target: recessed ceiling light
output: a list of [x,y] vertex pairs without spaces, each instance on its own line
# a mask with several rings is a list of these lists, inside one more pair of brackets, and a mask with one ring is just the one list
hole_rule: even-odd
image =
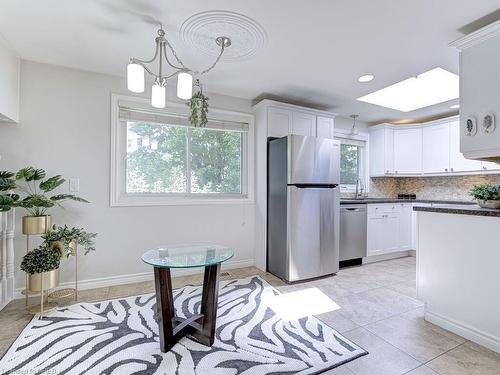
[[415,77],[412,77],[372,93],[359,98],[357,100],[405,112],[411,111],[429,106],[458,98],[459,96],[459,76],[441,68],[434,68]]
[[452,109],[456,109],[460,108],[460,105],[459,104],[456,104],[452,105],[448,108]]
[[360,76],[358,79],[359,82],[369,82],[373,80],[374,79],[374,75],[368,74],[366,75]]

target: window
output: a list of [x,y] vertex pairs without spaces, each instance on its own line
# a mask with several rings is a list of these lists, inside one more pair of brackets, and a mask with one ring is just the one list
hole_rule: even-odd
[[[150,109],[139,106],[135,108],[114,98],[114,116],[113,135],[112,182],[111,205],[153,205],[172,204],[213,203],[236,200],[249,200],[251,192],[249,189],[251,177],[249,173],[249,131],[250,115],[221,113],[221,120],[210,119],[205,128],[195,128],[189,125],[187,114],[179,113],[154,112]],[[210,115],[215,116],[218,111],[211,109]]]
[[360,147],[355,145],[347,144],[343,143],[345,144],[341,144],[341,166],[340,181],[341,185],[355,185],[357,181],[360,177]]
[[205,129],[154,123],[127,121],[127,130],[126,193],[154,193],[173,194],[177,193],[210,194],[214,193],[235,194],[242,194],[242,153],[243,133],[239,132]]
[[365,193],[367,190],[366,161],[366,143],[363,141],[340,138],[336,138],[341,142],[341,146],[340,150],[341,154],[340,159],[340,181],[341,191],[347,192],[348,191],[354,191],[356,188],[356,184],[359,178],[361,180]]

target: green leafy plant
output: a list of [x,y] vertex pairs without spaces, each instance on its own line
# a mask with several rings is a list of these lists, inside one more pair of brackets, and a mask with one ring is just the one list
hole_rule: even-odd
[[482,185],[475,185],[469,192],[470,195],[479,200],[500,200],[500,185],[496,186],[489,184],[484,184]]
[[60,174],[46,179],[46,172],[42,169],[36,169],[32,167],[25,167],[18,171],[15,176],[16,181],[22,182],[22,185],[17,184],[17,189],[26,194],[24,198],[16,201],[14,205],[24,208],[28,211],[31,216],[44,216],[48,209],[57,205],[62,207],[61,202],[68,200],[89,203],[84,199],[71,194],[58,194],[50,196],[48,193],[61,186],[65,181]]
[[201,89],[193,94],[192,98],[187,103],[190,108],[190,113],[189,120],[191,124],[195,127],[203,127],[207,125],[208,119],[208,110],[209,106],[208,104],[209,98],[203,94]]
[[85,251],[85,255],[91,251],[95,251],[95,238],[98,233],[88,233],[83,229],[74,227],[70,228],[66,225],[63,226],[65,227],[53,225],[52,229],[41,237],[48,243],[59,242],[63,243],[63,249],[57,249],[67,256],[73,255],[72,252],[74,250],[70,247],[71,241],[76,241]]
[[[16,189],[16,182],[14,178],[14,173],[6,171],[0,171],[0,192],[7,192]],[[14,207],[16,203],[20,198],[18,194],[10,193],[0,193],[0,212],[4,212],[8,211],[13,207]]]
[[44,272],[48,272],[53,270],[59,268],[61,256],[59,250],[51,248],[47,243],[43,243],[42,245],[29,252],[23,257],[20,268],[24,271],[30,274],[35,274]]

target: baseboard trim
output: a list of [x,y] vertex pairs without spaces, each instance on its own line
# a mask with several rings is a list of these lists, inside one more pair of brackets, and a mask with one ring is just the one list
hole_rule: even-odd
[[410,256],[409,251],[399,251],[397,252],[387,253],[385,254],[368,256],[363,258],[362,262],[363,264],[367,264],[381,261]]
[[467,325],[433,312],[426,310],[424,315],[426,320],[441,327],[467,339],[490,349],[500,354],[500,338],[496,337]]
[[[149,281],[153,280],[153,272],[151,271],[133,274],[121,275],[99,278],[83,280],[79,280],[79,290],[82,290],[107,287]],[[222,269],[233,269],[254,266],[254,259],[247,259],[249,260],[230,261],[222,265]],[[193,268],[189,269],[182,269],[172,270],[172,276],[175,277],[199,274],[203,272],[203,268]],[[24,295],[21,293],[24,287],[15,289],[14,299],[24,298]],[[74,282],[70,281],[71,282],[64,282],[60,284],[61,288],[74,286]]]

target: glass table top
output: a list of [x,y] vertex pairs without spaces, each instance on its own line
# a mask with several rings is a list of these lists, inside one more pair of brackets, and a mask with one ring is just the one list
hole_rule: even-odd
[[189,244],[180,244],[168,245],[155,248],[148,251],[142,255],[142,260],[146,263],[155,267],[166,268],[186,268],[203,267],[213,265],[224,262],[233,257],[234,253],[233,249],[228,247],[214,244],[202,243],[193,243]]

